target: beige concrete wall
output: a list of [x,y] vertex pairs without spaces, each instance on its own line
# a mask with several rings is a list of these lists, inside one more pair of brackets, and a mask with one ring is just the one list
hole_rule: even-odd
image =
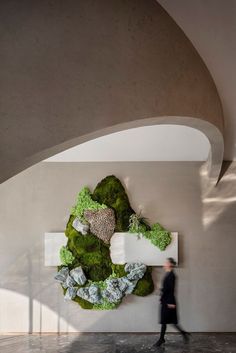
[[[173,231],[178,231],[180,235],[180,265],[176,272],[179,276],[178,295],[181,322],[189,331],[236,331],[235,301],[236,293],[236,283],[233,273],[236,263],[235,257],[236,239],[235,233],[236,223],[236,164],[232,165],[215,191],[210,195],[203,195],[200,162],[161,162],[127,163],[41,163],[0,185],[0,332],[41,331],[41,332],[70,331],[158,331],[158,296],[154,294],[142,299],[132,295],[126,298],[118,310],[107,312],[82,311],[75,303],[65,303],[60,289],[53,279],[55,269],[43,267],[43,234],[47,231],[63,231],[71,208],[75,200],[77,192],[85,184],[93,188],[100,179],[112,173],[118,176],[126,185],[132,205],[136,210],[142,209],[145,216],[149,217],[151,222],[158,221]],[[158,288],[162,274],[161,268],[154,271],[154,278]]]
[[[155,0],[131,0],[127,1],[113,0],[70,0],[58,1],[0,0],[0,45],[1,49],[0,64],[0,114],[1,124],[0,135],[1,163],[0,183],[27,167],[90,138],[108,133],[103,129],[110,128],[114,131],[125,128],[150,124],[149,118],[156,118],[155,124],[161,123],[161,118],[166,123],[173,123],[169,117],[175,117],[175,123],[183,124],[183,116],[186,125],[198,128],[207,135],[215,149],[221,147],[217,155],[222,163],[223,143],[222,139],[223,119],[221,103],[214,83],[205,65],[191,43],[179,27]],[[194,124],[188,117],[198,120]]]

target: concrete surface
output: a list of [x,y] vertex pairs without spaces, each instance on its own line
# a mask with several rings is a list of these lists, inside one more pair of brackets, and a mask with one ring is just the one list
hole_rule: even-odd
[[201,163],[180,162],[115,163],[45,163],[37,165],[0,185],[0,328],[0,332],[93,332],[97,331],[126,332],[155,332],[159,330],[158,320],[159,308],[159,288],[163,273],[160,268],[154,269],[153,276],[156,288],[154,294],[143,298],[132,295],[126,298],[118,310],[102,312],[81,310],[77,304],[64,302],[60,286],[54,280],[54,269],[44,266],[44,233],[64,230],[71,208],[75,203],[78,192],[85,184],[92,188],[106,175],[113,174],[120,178],[126,187],[132,207],[150,219],[151,224],[157,221],[171,231],[179,231],[179,266],[176,271],[178,278],[177,291],[181,324],[191,331],[204,332],[204,331],[223,332],[236,331],[236,308],[234,304],[236,295],[235,269],[236,263],[235,251],[236,247],[236,163],[231,164],[217,187],[209,195],[204,189]]
[[167,334],[165,346],[160,348],[156,348],[152,347],[158,336],[154,334],[149,335],[145,334],[94,334],[72,335],[38,335],[16,336],[0,336],[0,353],[90,353],[155,353],[153,352],[180,353],[234,353],[236,349],[236,334],[192,334],[190,344],[184,344],[180,336],[176,334]]

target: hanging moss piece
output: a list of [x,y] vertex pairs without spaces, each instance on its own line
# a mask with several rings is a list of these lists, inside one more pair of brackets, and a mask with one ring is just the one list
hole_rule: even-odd
[[[61,257],[63,265],[58,267],[58,271],[66,264],[70,272],[74,268],[81,266],[88,281],[103,286],[105,280],[112,277],[117,278],[125,277],[127,274],[125,270],[125,265],[116,265],[112,263],[110,256],[110,244],[106,243],[88,230],[87,234],[83,234],[73,227],[73,222],[77,216],[83,223],[89,222],[85,219],[84,214],[86,210],[94,211],[96,212],[102,209],[111,208],[115,214],[115,232],[124,232],[128,231],[130,217],[134,212],[130,205],[128,197],[122,184],[117,177],[112,175],[103,179],[96,187],[93,193],[86,187],[82,189],[78,196],[76,205],[73,208],[66,227],[65,234],[68,239],[66,247],[61,250]],[[139,296],[145,296],[151,293],[154,288],[151,272],[151,268],[147,267],[146,273],[137,283],[132,293]],[[72,300],[80,305],[82,309],[105,310],[109,310],[117,308],[121,302],[121,300],[115,303],[104,300],[101,304],[94,304],[76,295]],[[150,230],[149,226],[143,221],[142,223],[146,230]],[[78,289],[85,286],[75,285]],[[63,291],[65,295],[64,287]]]

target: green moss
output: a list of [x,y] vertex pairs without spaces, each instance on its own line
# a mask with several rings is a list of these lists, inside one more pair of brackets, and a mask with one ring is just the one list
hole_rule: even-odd
[[127,272],[126,274],[124,267],[125,269],[125,265],[120,265],[112,264],[112,270],[113,274],[117,277],[122,277],[127,275]]
[[91,210],[95,211],[101,209],[107,208],[108,207],[104,204],[100,204],[92,199],[90,191],[88,187],[84,187],[79,193],[77,197],[77,201],[76,205],[72,208],[72,215],[76,216],[77,217],[82,221],[86,222],[86,221],[83,214],[85,210]]
[[120,301],[116,303],[111,303],[107,300],[104,300],[102,304],[94,304],[93,307],[94,310],[111,310],[115,309],[120,305],[121,301]]
[[147,231],[151,229],[148,223],[146,218],[145,218],[140,215],[138,215],[134,213],[134,214],[131,215],[129,221],[129,232],[134,233],[143,234]]
[[69,220],[68,220],[65,232],[65,234],[68,238],[72,238],[72,237],[77,235],[79,234],[77,230],[73,228],[72,224],[73,222],[76,217],[77,216],[71,215],[70,214]]
[[151,230],[145,232],[144,235],[146,238],[150,240],[152,244],[156,246],[162,251],[164,251],[166,248],[171,242],[171,233],[163,228],[159,223],[157,223],[152,225]]
[[103,179],[96,187],[92,195],[92,199],[96,201],[101,204],[105,204],[111,208],[115,211],[116,219],[116,226],[115,231],[119,232],[123,232],[128,231],[129,223],[129,218],[134,212],[130,205],[129,200],[124,188],[119,179],[112,175]]
[[[124,269],[125,265],[118,265],[112,264],[110,256],[109,246],[94,235],[90,233],[84,236],[71,226],[76,216],[83,220],[83,213],[85,209],[97,209],[109,207],[114,210],[116,217],[116,227],[115,231],[120,232],[124,232],[128,230],[130,217],[134,212],[130,205],[129,200],[124,188],[119,179],[112,175],[102,180],[95,189],[92,196],[88,188],[83,188],[79,194],[76,206],[74,207],[67,224],[65,232],[68,240],[66,249],[70,251],[73,257],[73,262],[68,264],[69,270],[81,265],[88,280],[97,283],[102,287],[104,285],[103,281],[109,277],[121,277],[127,275]],[[152,277],[152,269],[148,267],[143,279],[139,280],[133,293],[139,296],[145,296],[151,293],[154,288]],[[84,309],[105,310],[109,310],[117,308],[121,301],[117,303],[110,303],[105,299],[102,304],[95,305],[77,296],[74,300],[77,303]],[[145,227],[146,233],[151,229],[144,219],[139,217],[139,224],[142,231]],[[157,231],[158,226],[154,226],[154,231]],[[158,230],[163,232],[163,228]],[[58,270],[62,267],[61,265]]]
[[84,271],[87,278],[93,281],[97,281],[104,280],[111,275],[112,271],[109,247],[101,240],[91,233],[84,236],[73,228],[72,225],[75,216],[71,215],[67,224],[66,230],[66,234],[68,238],[67,248],[68,248],[76,259],[73,264],[81,265]]
[[67,265],[72,264],[75,259],[75,258],[71,252],[72,251],[70,251],[64,246],[62,246],[60,250],[60,260],[62,264],[63,265]]
[[148,266],[147,270],[142,279],[139,280],[133,292],[133,294],[137,295],[138,296],[146,296],[152,293],[154,289],[154,285],[152,277],[152,268]]
[[100,265],[103,260],[102,255],[101,253],[97,252],[89,252],[84,254],[82,254],[80,259],[82,264],[83,263],[86,264],[88,266],[93,266]]
[[144,218],[141,217],[136,214],[132,214],[130,217],[129,224],[129,232],[133,233],[137,233],[141,235],[150,240],[151,243],[156,246],[163,252],[166,248],[171,242],[171,233],[158,223],[153,224],[151,227],[148,225]]
[[87,309],[91,309],[89,310],[93,309],[94,305],[91,303],[77,296],[72,300],[77,303],[82,307],[80,308]]

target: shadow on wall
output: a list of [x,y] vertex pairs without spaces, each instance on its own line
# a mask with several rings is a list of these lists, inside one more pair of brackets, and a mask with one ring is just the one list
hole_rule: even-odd
[[[54,275],[57,271],[56,268],[50,268],[44,267],[44,256],[41,243],[16,259],[1,276],[0,299],[0,310],[1,316],[0,327],[0,331],[9,332],[18,332],[20,327],[20,331],[31,333],[36,332],[40,333],[47,332],[77,332],[78,317],[83,310],[85,315],[95,323],[98,319],[103,328],[103,321],[116,319],[120,320],[123,316],[117,315],[120,311],[123,313],[129,305],[136,306],[143,303],[141,302],[147,298],[138,298],[133,295],[128,296],[124,298],[118,310],[109,311],[95,311],[81,309],[77,303],[64,301],[62,289],[54,279]],[[153,278],[155,284],[159,283],[162,275],[160,269],[153,270]],[[148,297],[147,301],[152,297],[152,303],[155,302],[157,307],[159,300],[156,293]],[[93,327],[90,320],[88,328],[86,323],[83,329],[93,331]],[[94,331],[99,330],[96,325]],[[119,329],[122,333],[122,324]]]

